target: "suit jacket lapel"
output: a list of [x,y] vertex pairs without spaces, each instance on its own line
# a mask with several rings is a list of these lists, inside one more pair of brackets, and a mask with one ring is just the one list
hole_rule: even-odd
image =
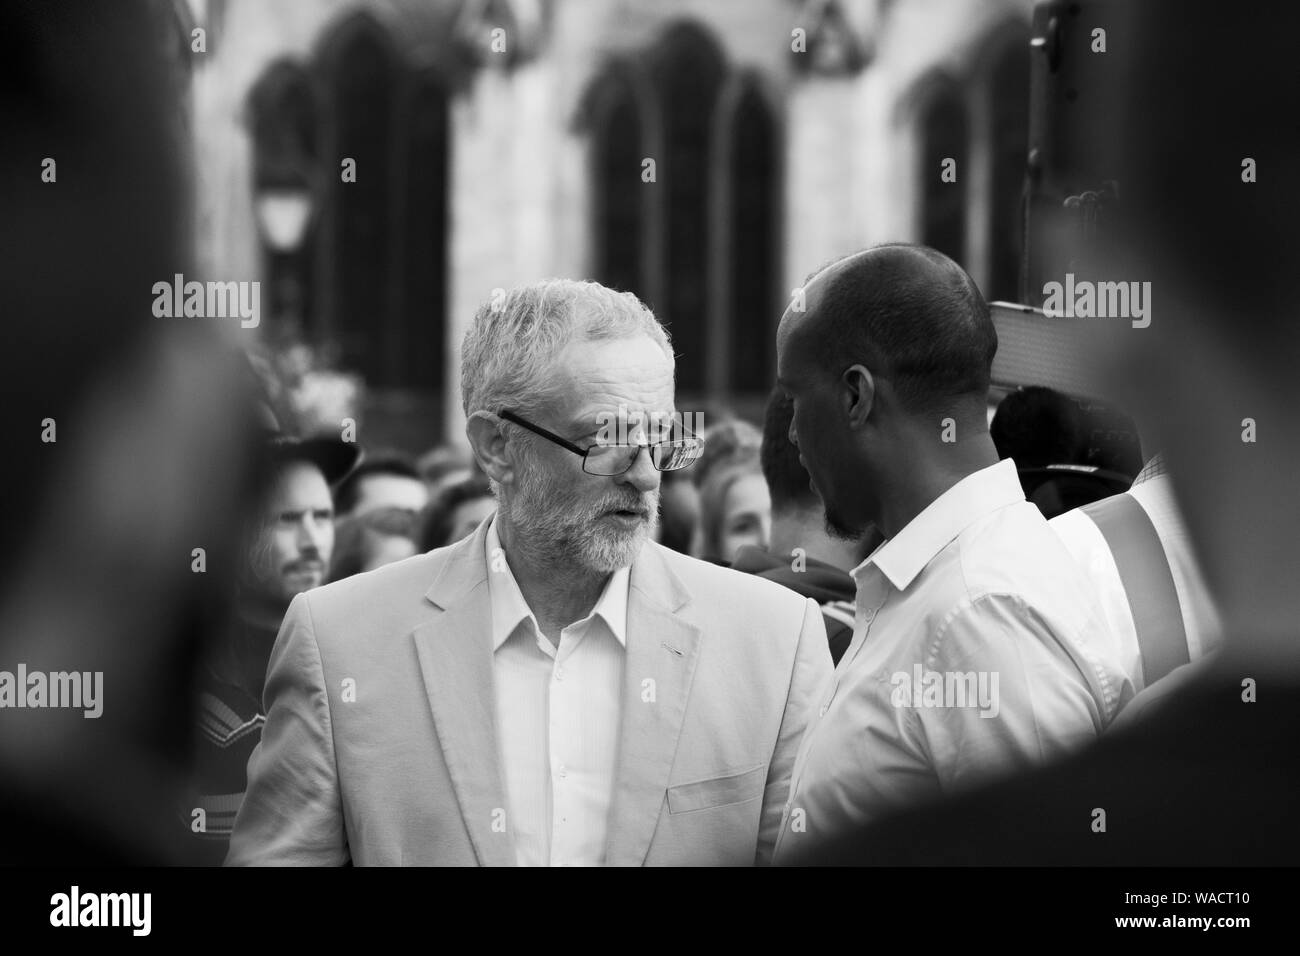
[[474,535],[452,548],[426,597],[439,609],[429,621],[415,630],[413,636],[438,738],[464,820],[480,865],[515,865],[516,854],[498,755],[490,621],[491,610],[483,549],[487,525],[485,520]]
[[678,614],[691,600],[688,590],[666,564],[656,545],[646,544],[631,569],[624,698],[619,754],[606,849],[607,865],[641,865],[645,859],[662,808],[700,648],[700,628]]

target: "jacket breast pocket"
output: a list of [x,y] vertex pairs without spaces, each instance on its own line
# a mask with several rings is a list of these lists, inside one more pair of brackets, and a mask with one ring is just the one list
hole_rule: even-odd
[[670,813],[676,814],[742,803],[760,796],[763,792],[768,768],[762,765],[748,771],[676,786],[668,789],[667,796]]

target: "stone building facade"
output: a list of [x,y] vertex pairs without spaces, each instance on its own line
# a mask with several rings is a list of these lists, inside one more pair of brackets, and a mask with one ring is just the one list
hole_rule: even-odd
[[990,298],[1016,299],[1028,117],[1031,0],[190,0],[187,19],[208,33],[191,75],[199,262],[212,279],[260,279],[266,291],[261,336],[286,330],[335,347],[340,366],[358,372],[367,383],[363,442],[419,449],[461,436],[458,343],[475,309],[497,289],[552,276],[587,277],[639,293],[669,325],[679,353],[679,406],[757,412],[774,376],[773,332],[789,296],[813,268],[846,252],[888,240],[928,241],[959,259]]

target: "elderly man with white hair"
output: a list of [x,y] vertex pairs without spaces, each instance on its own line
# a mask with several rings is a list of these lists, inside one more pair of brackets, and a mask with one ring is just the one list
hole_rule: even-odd
[[788,794],[792,766],[815,688],[830,674],[823,626],[816,604],[770,582],[685,557],[653,543],[661,472],[688,466],[700,454],[700,441],[676,423],[673,352],[665,329],[636,298],[591,283],[554,280],[518,289],[479,310],[462,346],[462,392],[469,444],[498,497],[499,510],[462,541],[301,595],[292,603],[273,652],[266,686],[267,724],[249,764],[249,785],[226,862],[241,864],[594,865],[744,865],[769,861]]

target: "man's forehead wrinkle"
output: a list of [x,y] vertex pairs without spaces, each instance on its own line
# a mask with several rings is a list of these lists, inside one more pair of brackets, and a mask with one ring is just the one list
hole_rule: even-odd
[[565,396],[560,410],[565,424],[580,429],[588,429],[600,424],[597,419],[604,415],[617,414],[621,405],[630,413],[640,411],[647,415],[658,410],[670,416],[674,408],[673,368],[665,361],[649,360],[611,365],[592,362],[582,362],[567,369]]
[[556,376],[568,386],[569,392],[580,393],[585,389],[607,386],[624,386],[637,384],[643,381],[672,380],[672,367],[665,362],[661,363],[651,362],[604,362],[598,359],[583,359],[564,363],[560,367]]
[[655,414],[672,415],[675,403],[671,389],[648,393],[638,390],[635,395],[625,390],[607,392],[597,389],[588,389],[575,398],[575,422],[585,423],[595,420],[598,416],[617,415],[623,409],[628,415],[639,414],[645,417]]
[[671,381],[671,374],[668,369],[636,364],[614,367],[604,365],[575,369],[571,378],[577,388],[593,388],[626,389],[630,387],[657,387]]
[[607,348],[570,354],[564,365],[570,376],[579,386],[588,382],[634,382],[661,376],[667,378],[672,375],[672,365],[665,354],[654,345],[634,357],[628,356],[627,350]]
[[571,383],[573,387],[570,394],[578,400],[602,401],[612,398],[616,404],[632,404],[642,401],[653,403],[673,394],[671,374],[631,370],[628,375],[610,374],[587,376],[575,376]]

